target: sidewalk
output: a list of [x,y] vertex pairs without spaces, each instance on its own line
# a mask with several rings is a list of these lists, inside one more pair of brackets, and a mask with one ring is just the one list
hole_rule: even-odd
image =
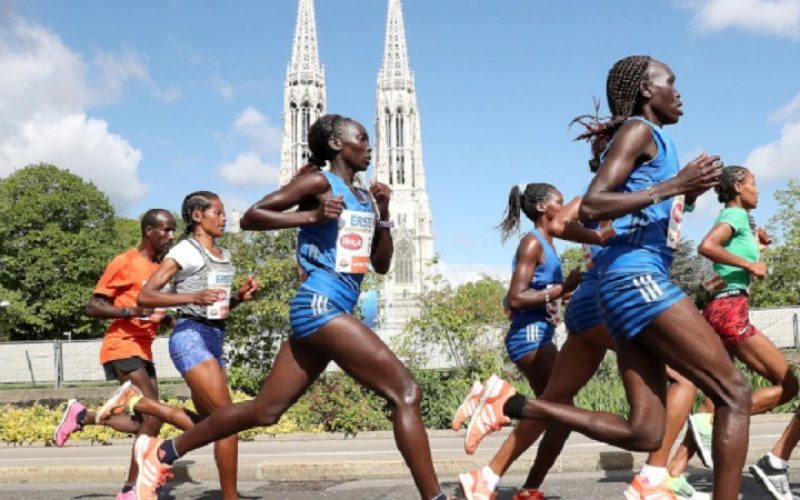
[[[336,434],[294,434],[239,443],[239,480],[244,481],[337,481],[359,479],[387,479],[408,477],[408,473],[390,432],[360,433],[355,439]],[[0,483],[47,482],[115,481],[124,478],[129,463],[132,440],[124,440],[109,446],[92,446],[72,441],[64,448],[36,446],[22,447],[0,447]],[[603,470],[631,470],[640,468],[646,456],[642,453],[632,453],[591,440],[573,432],[551,472],[583,472]],[[437,430],[428,432],[437,471],[443,480],[455,477],[457,473],[486,464],[508,433],[508,429],[485,438],[475,456],[467,456],[463,450],[463,433]],[[752,418],[748,463],[752,462],[771,448],[782,432],[792,414],[756,416]],[[177,479],[192,481],[216,481],[217,475],[211,447],[205,447],[190,454],[176,463],[175,474]],[[525,475],[534,457],[533,449],[512,466],[508,474]],[[696,457],[689,466],[702,467]]]

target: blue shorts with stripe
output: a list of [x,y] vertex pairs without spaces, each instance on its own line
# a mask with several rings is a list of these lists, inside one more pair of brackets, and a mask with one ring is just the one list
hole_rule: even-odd
[[666,273],[660,270],[650,269],[635,271],[628,270],[607,272],[603,275],[598,291],[598,304],[600,312],[612,338],[624,337],[632,339],[651,323],[656,316],[683,298],[685,294],[681,289],[669,281]]
[[358,294],[352,294],[347,290],[332,290],[329,286],[325,292],[310,289],[305,284],[298,289],[290,304],[290,323],[293,337],[300,339],[310,336],[323,326],[341,314],[352,314],[358,298]]
[[600,313],[597,301],[597,294],[599,285],[599,281],[596,276],[590,276],[584,275],[584,279],[575,291],[570,299],[565,311],[564,318],[565,325],[569,334],[579,334],[589,329],[603,324],[603,320]]
[[514,363],[527,354],[531,352],[535,351],[545,344],[551,343],[555,332],[555,328],[553,324],[545,320],[539,320],[517,328],[510,328],[506,336],[505,343],[510,358]]

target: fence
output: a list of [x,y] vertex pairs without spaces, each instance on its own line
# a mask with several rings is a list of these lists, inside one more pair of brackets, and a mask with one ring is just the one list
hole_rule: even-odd
[[[22,342],[0,343],[0,384],[21,384],[44,385],[58,387],[65,383],[100,381],[105,379],[104,371],[99,363],[99,354],[101,339],[84,341],[65,341],[59,340],[36,342]],[[783,349],[790,348],[800,350],[800,329],[798,322],[800,307],[753,309],[750,313],[752,322],[778,347]],[[168,353],[168,338],[159,336],[153,343],[152,350],[159,379],[180,378],[179,372],[174,368]],[[440,356],[431,363],[438,368],[446,368],[448,363],[445,356]],[[559,346],[565,336],[562,325],[557,331],[556,340]]]

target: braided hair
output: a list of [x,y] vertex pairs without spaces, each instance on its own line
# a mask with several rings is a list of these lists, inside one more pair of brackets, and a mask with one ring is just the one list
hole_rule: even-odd
[[600,157],[621,125],[639,110],[641,103],[640,86],[647,76],[647,70],[653,59],[646,55],[637,55],[623,58],[614,64],[608,74],[606,86],[607,99],[611,113],[611,118],[600,118],[598,113],[599,103],[595,100],[596,115],[583,115],[575,118],[570,124],[580,123],[588,130],[574,139],[590,141],[593,158],[588,162],[592,172],[596,172],[600,165]]
[[310,151],[309,164],[319,167],[323,167],[327,161],[333,158],[338,153],[331,148],[329,142],[332,137],[340,137],[344,134],[346,125],[355,121],[351,118],[336,114],[325,114],[318,119],[309,127],[307,139]]
[[553,185],[546,183],[528,183],[514,186],[510,191],[508,203],[503,219],[498,227],[501,233],[501,239],[504,243],[512,233],[518,231],[520,223],[520,212],[523,212],[530,220],[535,222],[542,214],[537,208],[538,204],[547,201],[557,190]]
[[184,199],[181,208],[181,216],[186,225],[184,233],[182,237],[186,238],[193,234],[196,224],[192,217],[195,210],[203,211],[207,209],[212,205],[212,201],[220,197],[216,194],[209,191],[196,191],[187,195]]
[[719,179],[719,184],[715,188],[719,202],[725,203],[735,198],[737,195],[735,184],[743,180],[749,172],[747,168],[740,166],[727,166],[722,169],[721,175]]

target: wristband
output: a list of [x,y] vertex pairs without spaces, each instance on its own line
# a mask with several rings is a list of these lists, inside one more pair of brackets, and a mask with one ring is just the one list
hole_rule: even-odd
[[378,223],[378,228],[390,228],[388,229],[394,228],[395,225],[393,220],[379,220]]
[[651,186],[646,189],[646,190],[650,197],[654,205],[662,202],[663,201],[661,197],[657,194],[652,186]]

